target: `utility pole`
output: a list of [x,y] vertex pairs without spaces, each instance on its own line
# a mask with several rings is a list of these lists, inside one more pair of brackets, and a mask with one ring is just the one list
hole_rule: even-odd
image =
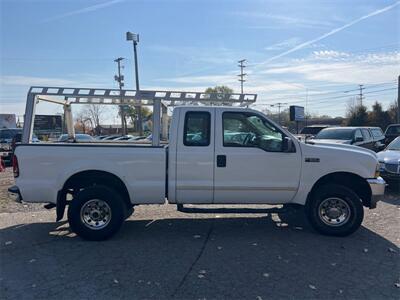
[[[140,91],[139,82],[138,66],[137,51],[137,45],[139,41],[139,34],[136,34],[131,32],[127,32],[126,35],[126,39],[129,40],[127,41],[132,40],[133,44],[134,56],[135,70],[136,90],[138,92]],[[139,105],[140,106],[135,106],[135,111],[136,109],[138,117],[137,124],[138,122],[137,127],[140,136],[143,135],[142,122],[142,115],[141,106]]]
[[278,107],[278,124],[281,125],[281,107],[282,107],[288,104],[289,103],[285,103],[279,102],[277,103],[269,105],[272,107]]
[[400,74],[398,77],[398,89],[397,104],[397,123],[400,124]]
[[361,107],[363,104],[363,90],[365,89],[361,83],[359,86],[360,93],[359,91],[359,103]]
[[241,84],[241,94],[243,94],[243,84],[246,80],[243,78],[248,75],[247,74],[243,72],[245,67],[247,66],[245,64],[246,60],[247,59],[241,59],[243,60],[239,60],[238,63],[239,63],[238,67],[240,67],[240,74],[238,76],[240,77],[239,81]]
[[[121,61],[125,58],[120,57],[116,59],[113,61],[117,63],[118,71],[118,75],[115,75],[114,77],[115,81],[117,81],[119,85],[119,89],[122,90],[124,83],[123,84],[124,77],[125,76],[121,75]],[[120,107],[121,125],[122,135],[126,135],[127,133],[127,129],[125,125],[126,125],[125,118],[124,106],[120,104],[119,109]]]

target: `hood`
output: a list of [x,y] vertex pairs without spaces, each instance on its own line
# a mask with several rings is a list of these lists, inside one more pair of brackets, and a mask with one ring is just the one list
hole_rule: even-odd
[[378,153],[377,154],[378,160],[381,162],[390,163],[388,162],[395,163],[399,163],[400,161],[400,151],[390,150],[385,150],[387,151],[382,151]]
[[[321,172],[325,172],[327,174],[337,172],[347,172],[356,174],[364,178],[374,178],[376,169],[378,164],[378,160],[375,152],[364,148],[351,145],[327,143],[315,143],[315,144],[299,142],[304,160],[305,164],[304,167],[310,169],[317,167]],[[306,158],[313,158],[318,160],[316,164],[311,164]]]
[[[374,151],[358,146],[353,145],[346,143],[342,143],[347,141],[345,140],[325,140],[319,139],[321,140],[309,140],[310,144],[315,143],[315,147],[317,145],[322,146],[326,146],[329,148],[341,148],[346,150],[359,152],[363,152],[371,154],[376,158],[376,154]],[[333,141],[337,141],[337,143],[331,142]],[[325,142],[325,141],[329,141],[330,142]]]
[[327,139],[312,139],[311,141],[318,144],[322,143],[323,144],[327,143],[328,144],[351,144],[351,140],[343,140]]

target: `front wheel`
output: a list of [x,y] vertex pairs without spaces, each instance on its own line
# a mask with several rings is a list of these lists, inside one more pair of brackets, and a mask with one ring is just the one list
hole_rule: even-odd
[[105,186],[93,186],[81,190],[72,201],[68,209],[68,219],[71,230],[84,239],[97,241],[107,239],[116,233],[120,228],[125,219],[126,211],[123,200],[119,194],[119,193]]
[[323,234],[337,236],[346,236],[351,234],[359,228],[363,220],[364,213],[362,203],[358,195],[345,186],[334,184],[328,184],[320,187],[313,194],[306,205],[306,213],[309,220],[314,229]]

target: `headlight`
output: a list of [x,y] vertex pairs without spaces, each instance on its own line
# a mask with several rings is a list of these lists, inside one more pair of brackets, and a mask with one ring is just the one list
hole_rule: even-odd
[[379,169],[380,172],[385,171],[385,163],[384,162],[380,162],[378,163]]

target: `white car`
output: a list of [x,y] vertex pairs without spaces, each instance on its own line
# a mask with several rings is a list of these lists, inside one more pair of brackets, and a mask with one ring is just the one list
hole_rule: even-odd
[[[185,204],[285,204],[293,203],[304,205],[307,216],[313,227],[323,234],[341,236],[349,235],[360,227],[364,213],[363,206],[373,209],[384,194],[385,183],[378,173],[379,164],[375,153],[365,149],[350,146],[343,148],[330,145],[314,145],[301,143],[290,133],[269,119],[259,111],[236,107],[186,107],[174,108],[169,135],[169,144],[165,146],[126,144],[24,144],[16,146],[14,170],[16,185],[8,190],[17,201],[49,203],[57,208],[57,220],[63,219],[65,206],[68,205],[68,219],[71,229],[81,237],[92,240],[103,240],[115,234],[136,205],[173,203],[181,206]],[[240,138],[232,138],[232,132],[240,133]]]

